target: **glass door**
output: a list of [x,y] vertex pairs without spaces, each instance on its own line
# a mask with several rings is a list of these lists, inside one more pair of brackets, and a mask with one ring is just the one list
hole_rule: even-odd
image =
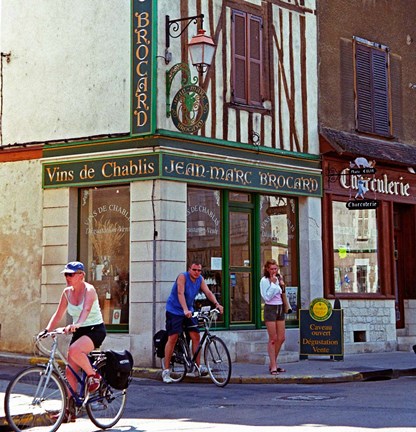
[[234,210],[230,209],[229,216],[229,274],[230,324],[247,324],[253,322],[252,305],[252,215],[252,211],[247,209],[242,209]]

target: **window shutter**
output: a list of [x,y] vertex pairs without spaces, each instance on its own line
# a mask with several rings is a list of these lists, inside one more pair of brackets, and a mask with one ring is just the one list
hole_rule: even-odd
[[374,83],[374,133],[387,136],[390,135],[388,92],[388,69],[387,54],[386,52],[374,49],[372,52],[372,60]]
[[246,74],[247,62],[246,35],[246,14],[242,12],[234,10],[232,15],[233,31],[232,38],[233,36],[233,98],[235,102],[246,104],[248,103],[247,96],[247,78]]
[[262,93],[261,89],[262,77],[262,19],[253,15],[249,15],[249,29],[250,27],[249,36],[249,75],[248,77],[250,89],[249,98],[249,103],[253,105],[262,105]]
[[388,55],[387,51],[357,43],[356,46],[356,75],[357,97],[357,129],[363,132],[372,133],[385,136],[390,136],[389,104],[388,83]]
[[372,107],[371,98],[372,93],[371,86],[372,88],[371,79],[371,69],[370,65],[371,61],[370,48],[357,44],[356,47],[356,74],[357,96],[357,129],[361,131],[370,133],[373,131],[372,116]]

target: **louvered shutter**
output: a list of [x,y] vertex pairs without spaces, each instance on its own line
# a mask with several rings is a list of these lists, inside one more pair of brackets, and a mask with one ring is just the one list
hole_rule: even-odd
[[233,29],[232,33],[233,41],[233,98],[234,102],[246,104],[248,103],[247,96],[247,78],[246,74],[247,62],[246,33],[246,14],[242,12],[234,10],[232,16]]
[[356,51],[356,68],[357,102],[357,129],[361,131],[370,133],[373,131],[372,112],[372,104],[371,61],[371,57],[370,48],[357,44]]
[[249,87],[250,91],[249,96],[249,103],[252,105],[262,105],[262,93],[261,89],[262,77],[262,21],[260,17],[249,15],[249,42],[250,40],[249,49]]
[[387,54],[386,52],[374,49],[372,52],[373,82],[374,94],[374,133],[387,136],[390,135],[389,106],[388,99],[388,67]]
[[359,131],[386,136],[390,135],[389,109],[388,90],[388,60],[386,51],[356,43],[356,61],[357,117],[357,128]]

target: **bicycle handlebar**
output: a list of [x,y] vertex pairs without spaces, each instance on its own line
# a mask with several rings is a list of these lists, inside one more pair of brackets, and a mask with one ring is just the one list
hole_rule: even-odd
[[48,331],[45,329],[35,336],[36,337],[36,341],[46,338],[50,336],[54,336],[60,334],[65,334],[64,329],[66,328],[62,327],[59,327],[54,330]]
[[197,311],[192,314],[192,316],[198,318],[198,319],[202,319],[205,321],[214,320],[220,313],[219,309],[215,308],[209,311],[205,312],[206,311]]

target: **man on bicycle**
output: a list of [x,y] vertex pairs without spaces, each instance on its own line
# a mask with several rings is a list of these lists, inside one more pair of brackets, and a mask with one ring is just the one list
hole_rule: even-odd
[[[200,289],[222,314],[224,309],[218,302],[215,296],[209,289],[204,279],[201,274],[202,268],[202,264],[193,261],[186,272],[182,273],[177,277],[167,301],[166,308],[166,328],[168,335],[168,340],[165,347],[165,368],[162,373],[163,382],[168,383],[174,382],[170,376],[170,371],[169,367],[174,348],[180,334],[183,330],[183,325],[188,329],[192,343],[192,349],[194,354],[200,340],[197,318],[193,318],[192,314],[194,310],[193,305],[196,296]],[[199,370],[197,374],[202,375],[207,373],[206,368],[200,365],[200,354],[195,361]]]

